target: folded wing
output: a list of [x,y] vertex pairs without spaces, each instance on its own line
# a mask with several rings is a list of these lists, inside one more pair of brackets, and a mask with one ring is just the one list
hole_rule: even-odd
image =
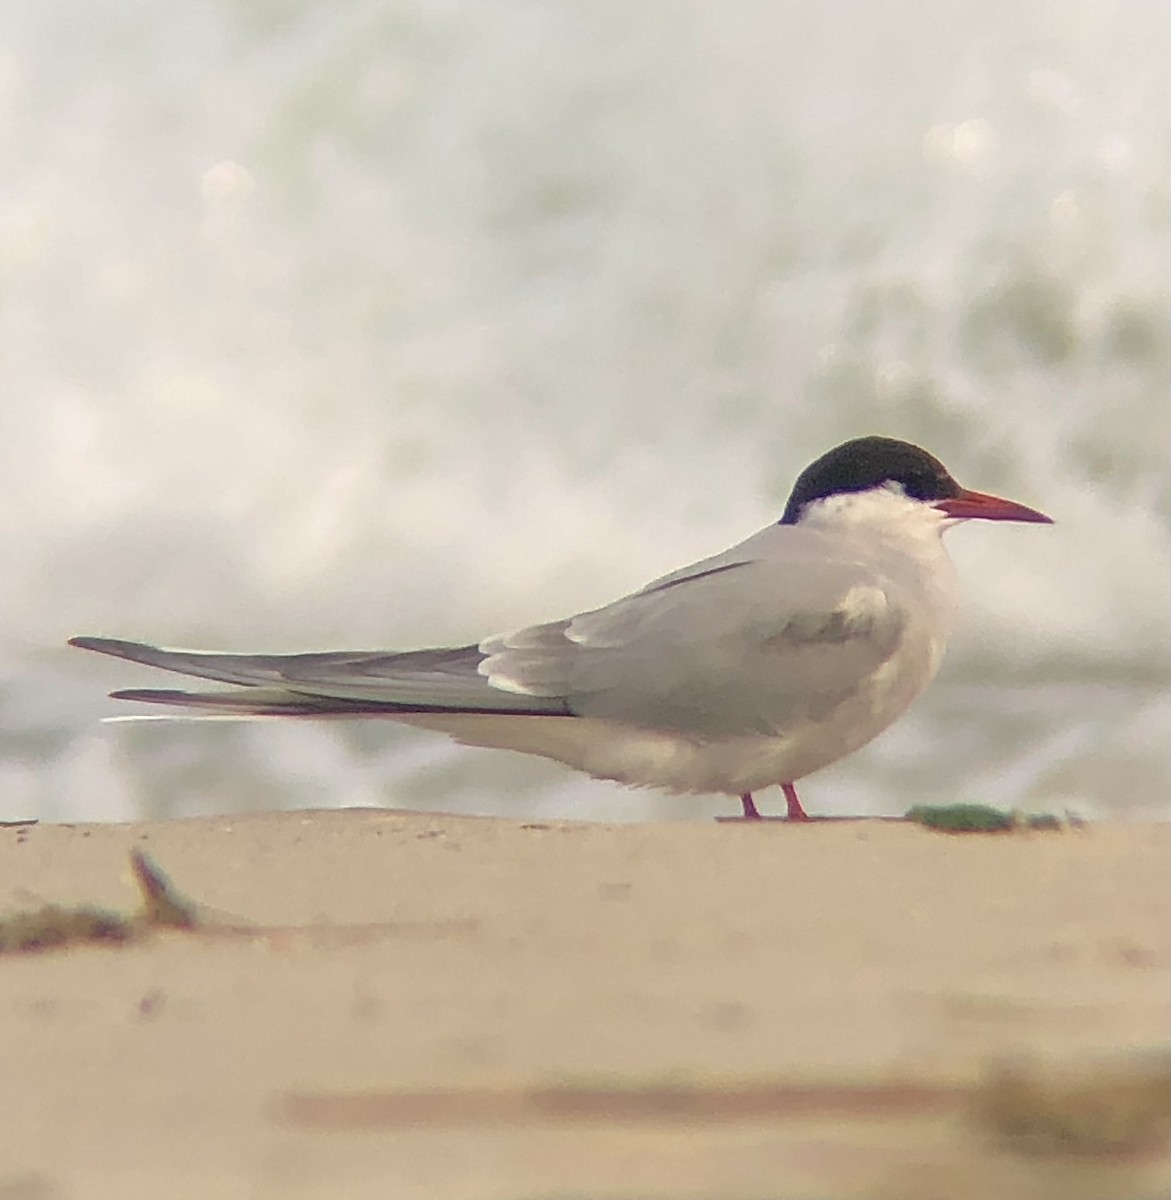
[[704,738],[778,733],[831,711],[894,655],[904,634],[905,614],[885,581],[852,561],[836,561],[824,545],[792,526],[773,526],[728,552],[661,579],[611,605],[564,620],[534,626],[472,646],[404,652],[343,652],[285,655],[223,654],[164,649],[115,639],[76,638],[72,644],[171,671],[238,686],[242,691],[200,695],[179,691],[143,690],[115,693],[122,698],[231,711],[296,715],[385,715],[432,712],[594,717]]
[[181,674],[240,686],[244,690],[222,693],[192,693],[170,690],[136,689],[115,693],[117,698],[169,704],[290,715],[360,714],[391,715],[396,711],[507,712],[564,715],[566,705],[552,698],[539,699],[495,686],[478,669],[485,656],[474,646],[405,652],[334,652],[288,655],[230,654],[162,648],[118,639],[83,637],[70,640],[72,645]]
[[[711,560],[689,577],[672,576],[610,606],[575,618],[564,633],[575,649],[571,686],[566,693],[571,710],[580,715],[607,718],[699,736],[775,735],[824,716],[853,695],[894,656],[904,637],[907,613],[886,581],[855,562],[836,560],[789,527],[772,527],[728,556]],[[775,534],[784,540],[784,555],[768,554]]]

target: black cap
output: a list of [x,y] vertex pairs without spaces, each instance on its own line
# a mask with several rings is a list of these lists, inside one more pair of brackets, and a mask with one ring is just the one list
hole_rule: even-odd
[[924,501],[934,501],[958,496],[962,490],[941,462],[924,450],[910,443],[880,436],[868,436],[843,443],[817,459],[800,474],[789,497],[780,524],[795,524],[800,520],[804,507],[810,503],[837,494],[865,491],[889,483],[899,485],[907,496]]

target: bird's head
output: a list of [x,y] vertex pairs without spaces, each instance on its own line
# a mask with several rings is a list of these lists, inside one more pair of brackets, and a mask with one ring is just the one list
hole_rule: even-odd
[[941,525],[960,520],[975,519],[1052,523],[1051,518],[1032,508],[994,495],[962,488],[938,459],[912,443],[879,436],[869,436],[848,441],[823,454],[799,475],[779,523],[796,524],[833,506],[840,508],[839,499],[858,497],[851,509],[869,505],[872,492],[875,512],[881,507],[894,508],[899,498],[909,513],[914,505],[929,512]]

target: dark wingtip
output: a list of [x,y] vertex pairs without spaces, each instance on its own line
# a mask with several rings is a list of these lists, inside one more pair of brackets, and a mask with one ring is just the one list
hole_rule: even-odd
[[131,644],[120,640],[93,636],[76,636],[68,639],[69,646],[101,653],[118,653],[119,649]]
[[[156,657],[162,652],[157,648],[146,644],[123,639],[92,636],[76,636],[67,640],[70,646],[152,666],[159,666]],[[175,669],[167,667],[163,669]]]
[[153,689],[119,689],[108,694],[111,699],[148,703],[178,704],[198,702],[193,694],[179,690]]

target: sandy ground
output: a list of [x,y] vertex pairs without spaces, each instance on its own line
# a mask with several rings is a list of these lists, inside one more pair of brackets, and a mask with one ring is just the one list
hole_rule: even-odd
[[127,853],[137,845],[211,915],[197,932],[159,931],[129,945],[85,945],[0,956],[0,1200],[321,1197],[555,1198],[756,1197],[1151,1199],[1168,1195],[1169,839],[1166,825],[1096,826],[1072,831],[953,836],[893,822],[626,825],[544,824],[353,809],[116,826],[0,828],[0,909],[94,902],[128,911],[137,904]]

